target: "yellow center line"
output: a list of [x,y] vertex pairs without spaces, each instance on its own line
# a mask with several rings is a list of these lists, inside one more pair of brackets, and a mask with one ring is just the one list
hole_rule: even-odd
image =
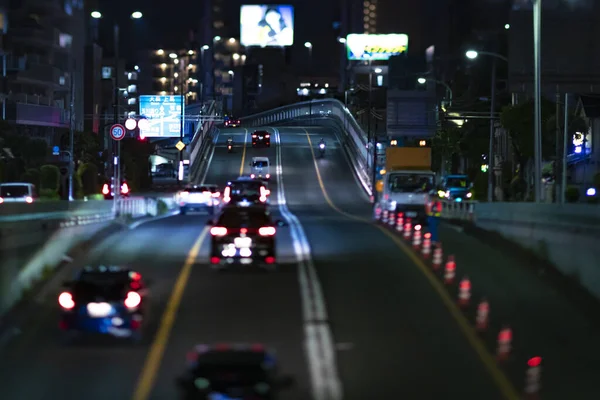
[[[201,248],[208,234],[208,227],[205,227],[199,235],[188,253],[186,260],[178,276],[165,309],[162,316],[158,330],[144,362],[133,396],[133,400],[147,400],[150,396],[163,358],[182,298],[190,276],[192,268],[196,262]],[[240,175],[242,175],[244,167],[246,148],[247,129],[245,129],[244,145],[240,169]]]
[[240,168],[239,171],[239,176],[243,176],[244,169],[245,165],[245,160],[247,144],[247,140],[248,130],[246,129],[244,129],[245,131],[243,147],[241,162]]
[[396,235],[380,225],[372,223],[373,221],[347,213],[336,206],[329,197],[321,176],[311,140],[308,131],[304,128],[314,163],[318,184],[327,203],[334,211],[348,218],[375,226],[396,244],[413,262],[425,276],[439,296],[453,318],[457,323],[470,345],[477,354],[490,375],[502,393],[505,399],[510,400],[519,400],[521,397],[504,373],[499,367],[494,357],[486,347],[484,343],[478,336],[473,326],[458,307],[453,299],[444,286],[428,266]]

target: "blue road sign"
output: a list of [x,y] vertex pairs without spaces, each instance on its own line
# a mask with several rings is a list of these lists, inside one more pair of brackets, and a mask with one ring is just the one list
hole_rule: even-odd
[[55,156],[60,155],[60,147],[58,146],[54,146],[52,149],[52,154],[55,155]]
[[182,106],[182,98],[178,95],[157,96],[151,95],[140,95],[139,100],[140,108],[139,115],[147,118],[149,123],[147,128],[143,129],[140,133],[144,136],[149,138],[156,137],[179,137],[181,129]]

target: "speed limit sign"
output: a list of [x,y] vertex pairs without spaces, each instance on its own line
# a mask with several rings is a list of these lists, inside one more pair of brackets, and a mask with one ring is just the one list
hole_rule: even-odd
[[113,126],[112,124],[110,131],[110,135],[114,140],[118,141],[122,140],[125,136],[126,131],[124,126],[120,124],[114,124]]

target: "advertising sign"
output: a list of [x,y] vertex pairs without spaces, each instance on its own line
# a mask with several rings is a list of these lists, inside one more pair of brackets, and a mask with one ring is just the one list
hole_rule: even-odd
[[370,60],[387,60],[392,56],[399,55],[407,52],[408,46],[408,36],[405,34],[349,34],[346,40],[347,56],[348,60],[357,60],[361,61]]
[[294,8],[290,5],[242,5],[240,15],[240,40],[242,45],[247,46],[273,47],[292,46],[294,41]]
[[146,95],[139,95],[139,102],[140,108],[139,115],[148,119],[148,124],[144,129],[140,128],[140,135],[144,137],[180,137],[182,110],[182,99],[180,95],[168,95],[164,96]]

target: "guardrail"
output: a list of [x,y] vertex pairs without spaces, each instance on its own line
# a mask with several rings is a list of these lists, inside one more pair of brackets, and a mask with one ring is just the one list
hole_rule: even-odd
[[[189,171],[189,180],[192,182],[196,182],[199,177],[199,173],[207,160],[207,155],[212,143],[216,127],[214,119],[209,119],[198,125],[189,146],[190,150],[189,155],[190,162]],[[213,101],[208,108],[207,112],[199,115],[199,120],[203,117],[215,115],[219,110],[215,101]]]
[[364,187],[370,195],[372,185],[371,178],[368,151],[368,145],[367,136],[348,109],[341,102],[336,99],[322,99],[320,100],[314,100],[292,104],[241,118],[242,123],[252,126],[262,126],[278,124],[288,122],[292,120],[311,118],[326,118],[338,121],[343,127],[342,131],[345,136],[345,146],[357,170],[357,174],[365,179],[367,183]]

